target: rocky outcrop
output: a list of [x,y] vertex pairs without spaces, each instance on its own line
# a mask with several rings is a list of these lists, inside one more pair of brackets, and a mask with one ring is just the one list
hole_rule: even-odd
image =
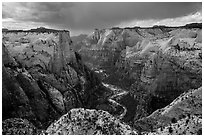
[[2,123],[2,134],[5,135],[37,135],[38,133],[38,131],[36,127],[31,123],[28,120],[24,119],[16,118],[12,118],[10,119],[4,120]]
[[135,135],[138,133],[132,129],[131,128],[131,127],[125,124],[119,120],[115,118],[107,112],[100,110],[96,111],[98,110],[83,109],[79,108],[80,109],[74,109],[70,110],[67,114],[63,115],[59,120],[50,125],[46,131],[49,135]]
[[198,134],[202,131],[202,88],[198,88],[198,89],[188,91],[188,92],[182,94],[173,101],[172,103],[165,107],[157,110],[149,116],[145,118],[143,118],[137,121],[135,121],[135,128],[141,131],[146,131],[146,133],[150,131],[152,132],[147,134],[172,134],[176,135],[179,134],[183,135]]
[[180,120],[175,123],[171,124],[170,125],[163,128],[159,128],[156,132],[148,133],[148,135],[202,135],[202,117],[200,116],[191,116]]

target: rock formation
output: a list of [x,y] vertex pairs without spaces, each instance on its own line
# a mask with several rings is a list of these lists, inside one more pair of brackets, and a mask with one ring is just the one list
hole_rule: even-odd
[[195,90],[191,90],[186,93],[181,94],[181,95],[174,100],[171,104],[161,109],[159,109],[147,117],[139,120],[135,122],[136,129],[141,129],[144,131],[148,131],[152,130],[152,132],[148,134],[168,134],[179,135],[177,134],[183,135],[187,134],[185,135],[199,134],[202,130],[202,88],[199,88]]
[[4,120],[2,123],[2,134],[5,135],[36,135],[38,132],[37,128],[31,123],[27,120],[18,118],[12,118],[10,119]]
[[[124,28],[104,29],[95,31],[83,41],[85,46],[79,50],[85,63],[92,69],[97,71],[101,77],[103,82],[106,83],[119,86],[119,87],[129,91],[131,95],[127,95],[129,99],[133,97],[134,99],[130,101],[136,104],[134,112],[136,120],[146,116],[158,109],[166,106],[182,93],[190,89],[200,88],[202,79],[201,77],[202,63],[201,39],[199,38],[202,30],[198,27],[173,27],[157,26],[150,28]],[[101,37],[94,43],[90,43],[97,37],[99,32]],[[131,121],[132,114],[129,116],[125,116],[127,120]],[[125,104],[131,104],[129,102],[120,100]],[[125,107],[129,108],[129,105]]]
[[[4,122],[3,134],[38,134],[45,130],[50,134],[141,134],[201,134],[201,100],[202,72],[202,28],[197,25],[188,25],[181,27],[174,27],[156,26],[149,28],[118,28],[104,29],[100,30],[96,29],[94,33],[82,39],[77,44],[72,42],[68,31],[41,32],[33,30],[28,32],[26,31],[15,32],[7,31],[3,33],[2,56],[2,118]],[[23,125],[28,125],[25,129]]]
[[[95,108],[104,103],[105,109],[109,109],[113,112],[111,105],[108,103],[108,95],[112,93],[110,90],[103,86],[100,80],[96,74],[83,64],[83,62],[79,54],[70,49],[71,40],[68,31],[58,33],[59,39],[58,43],[53,42],[53,45],[48,45],[51,43],[40,41],[41,44],[46,43],[40,50],[39,44],[33,43],[20,50],[10,48],[8,41],[6,43],[6,46],[3,43],[3,67],[2,65],[3,75],[3,120],[16,117],[26,119],[33,123],[38,129],[44,129],[53,121],[73,108],[83,107],[86,108]],[[47,58],[42,59],[45,55]],[[5,47],[8,46],[9,50]]]
[[[28,72],[25,68],[21,68],[20,65],[12,66],[7,64],[8,61],[9,62],[14,61],[14,60],[10,55],[7,50],[3,50],[3,55],[6,55],[7,55],[7,59],[6,56],[3,56],[3,60],[2,73],[3,77],[2,90],[2,97],[3,107],[2,105],[3,110],[2,117],[3,115],[3,120],[9,118],[16,118],[14,117],[26,119],[30,121],[36,126],[39,128],[44,128],[48,126],[49,122],[58,117],[59,117],[59,114],[54,110],[53,106],[49,104],[49,101],[45,93],[40,88],[37,82]],[[7,62],[4,62],[5,59]],[[12,60],[7,60],[10,59]]]
[[67,32],[63,32],[59,34],[59,45],[55,45],[54,48],[54,50],[53,59],[51,63],[51,71],[54,73],[60,74],[64,68],[65,69],[66,69],[66,65],[75,58],[73,52],[72,50],[71,52],[70,46],[72,41],[71,40],[69,36],[69,33]]
[[57,121],[50,125],[46,131],[47,134],[52,135],[137,135],[137,132],[132,129],[131,128],[131,127],[123,123],[119,120],[115,118],[107,112],[105,111],[100,110],[96,111],[97,110],[84,109],[78,108],[80,109],[72,109],[71,111],[64,115]]

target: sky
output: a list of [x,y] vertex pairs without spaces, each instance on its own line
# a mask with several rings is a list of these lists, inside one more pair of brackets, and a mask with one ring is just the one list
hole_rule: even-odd
[[10,29],[28,29],[40,27],[44,27],[58,29],[64,29],[69,30],[71,35],[87,34],[92,32],[96,28],[101,29],[105,28],[118,27],[130,27],[139,26],[144,27],[156,25],[160,25],[177,26],[184,25],[188,23],[198,22],[202,22],[202,2],[177,2],[173,3],[167,2],[162,3],[162,2],[109,2],[97,2],[93,3],[89,2],[60,2],[18,2],[2,2],[2,27]]

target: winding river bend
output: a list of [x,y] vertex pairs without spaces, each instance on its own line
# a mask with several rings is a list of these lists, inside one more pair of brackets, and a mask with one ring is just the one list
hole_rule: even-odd
[[118,108],[118,107],[122,108],[122,110],[119,115],[120,116],[116,116],[120,119],[123,119],[124,117],[127,113],[127,108],[123,105],[117,102],[116,99],[119,98],[120,98],[128,94],[129,92],[122,89],[121,89],[109,84],[102,83],[105,87],[110,89],[111,90],[115,92],[115,94],[109,97],[108,100],[109,102],[113,107]]

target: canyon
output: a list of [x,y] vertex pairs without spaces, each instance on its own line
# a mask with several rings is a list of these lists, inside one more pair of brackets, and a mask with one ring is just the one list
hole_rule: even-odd
[[66,30],[55,30],[43,28],[34,29],[27,31],[14,31],[4,30],[2,40],[2,128],[2,134],[62,134],[66,135],[71,134],[98,134],[135,135],[140,134],[144,135],[161,134],[202,134],[202,23],[194,23],[178,27],[156,26],[145,28],[138,27],[128,28],[119,28],[95,29],[92,34],[70,37],[70,32]]

